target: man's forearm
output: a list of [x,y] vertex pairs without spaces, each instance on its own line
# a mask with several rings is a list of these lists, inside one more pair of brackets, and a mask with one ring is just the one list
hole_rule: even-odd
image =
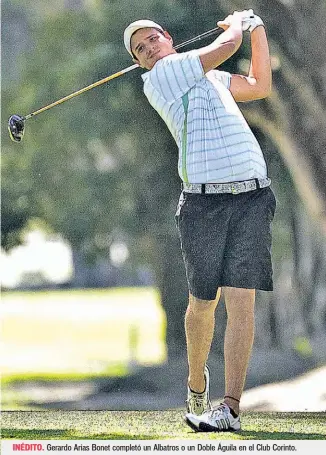
[[240,46],[242,42],[242,29],[241,22],[240,18],[234,21],[229,28],[218,37],[214,42],[207,46],[199,50],[199,55],[204,71],[207,72],[214,68],[218,66],[230,57],[237,51]]
[[235,22],[225,31],[219,36],[216,39],[212,44],[212,46],[218,46],[225,43],[229,42],[233,42],[236,50],[240,47],[243,38],[242,27],[241,21],[239,19],[239,21],[235,23]]
[[272,77],[270,59],[269,48],[265,30],[264,26],[258,26],[251,34],[251,46],[252,54],[250,68],[249,73],[249,77],[256,79],[257,87],[262,94],[262,95],[267,96],[270,94],[272,83]]

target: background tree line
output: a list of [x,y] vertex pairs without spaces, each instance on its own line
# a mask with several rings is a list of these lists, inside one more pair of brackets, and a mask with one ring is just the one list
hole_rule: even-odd
[[[163,1],[145,0],[138,4],[128,1],[68,1],[44,4],[40,1],[4,0],[2,37],[3,59],[2,123],[13,113],[26,114],[63,96],[130,65],[131,61],[123,46],[123,30],[130,21],[143,17],[153,19],[169,29],[176,44],[214,27],[217,21],[236,9],[253,8],[265,20],[271,47],[274,79],[273,94],[269,99],[240,106],[263,148],[278,203],[274,227],[275,293],[258,295],[256,345],[291,350],[301,338],[309,341],[316,358],[326,360],[318,346],[325,346],[326,318],[326,257],[325,250],[326,162],[325,158],[326,130],[325,126],[326,84],[325,77],[326,51],[315,42],[325,42],[326,5],[323,0],[310,3],[303,0],[283,1],[254,0],[250,1]],[[165,125],[149,105],[142,92],[141,70],[137,70],[72,100],[27,122],[24,142],[19,145],[11,143],[4,127],[2,138],[3,161],[2,188],[2,246],[9,249],[20,241],[22,231],[30,219],[39,218],[69,241],[74,251],[91,262],[108,255],[108,248],[116,235],[124,238],[131,252],[131,265],[149,265],[154,272],[168,318],[168,343],[170,357],[184,352],[183,317],[187,302],[187,288],[174,221],[174,214],[180,190],[180,181],[177,172],[177,149]],[[245,37],[243,45],[237,54],[223,65],[223,69],[232,72],[246,71],[250,57],[249,37]],[[225,318],[222,306],[218,311],[218,336]]]

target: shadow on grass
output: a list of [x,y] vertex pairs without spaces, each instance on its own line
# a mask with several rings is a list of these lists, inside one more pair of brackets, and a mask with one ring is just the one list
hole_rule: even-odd
[[29,440],[103,440],[157,440],[161,438],[157,435],[132,435],[124,433],[104,433],[91,435],[86,437],[77,432],[66,430],[52,430],[22,429],[2,429],[2,439]]
[[70,438],[71,432],[67,430],[49,430],[27,429],[10,429],[2,428],[1,433],[2,439],[36,439],[34,440],[43,439],[63,439]]
[[325,439],[325,435],[322,434],[312,433],[284,432],[274,431],[275,432],[262,431],[258,431],[242,430],[238,433],[242,439],[251,440],[316,440]]
[[[124,433],[106,433],[94,434],[86,437],[77,432],[64,430],[37,430],[32,429],[28,430],[20,429],[2,429],[2,439],[27,440],[167,440],[172,438],[156,435],[132,435]],[[321,434],[307,433],[281,432],[242,431],[235,434],[240,437],[234,438],[234,433],[230,434],[230,440],[238,439],[251,440],[324,440],[326,436]],[[208,439],[212,440],[217,439],[223,441],[220,437],[221,433],[204,433],[188,432],[188,438],[182,437],[177,439],[193,439],[195,440]],[[227,431],[222,435],[227,436]]]

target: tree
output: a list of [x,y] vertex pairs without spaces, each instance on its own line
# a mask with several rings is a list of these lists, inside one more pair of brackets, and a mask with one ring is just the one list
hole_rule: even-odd
[[[317,45],[326,41],[326,34],[324,25],[326,18],[326,4],[324,0],[318,0],[312,3],[302,0],[269,2],[265,0],[253,0],[250,5],[264,19],[270,40],[273,68],[273,92],[271,97],[261,102],[243,106],[243,111],[251,126],[257,128],[270,144],[269,149],[275,148],[284,162],[293,183],[285,188],[281,179],[277,177],[277,185],[281,185],[279,195],[288,191],[286,207],[292,221],[288,228],[292,233],[290,238],[293,264],[287,273],[293,284],[291,290],[287,290],[283,279],[282,294],[275,293],[271,306],[276,316],[276,322],[288,320],[285,330],[281,331],[281,324],[277,325],[278,346],[290,346],[297,335],[314,341],[315,355],[320,356],[318,346],[326,344],[325,334],[326,322],[326,252],[325,247],[326,225],[326,160],[325,156],[326,140],[326,82],[325,78],[326,52],[324,47]],[[224,10],[248,8],[247,1],[235,0],[230,2],[218,1]],[[286,316],[282,307],[285,296],[291,303],[291,309]],[[277,266],[277,275],[284,274],[284,267]]]
[[[6,200],[3,209],[4,243],[9,247],[18,239],[19,231],[31,216],[43,218],[56,231],[62,233],[75,249],[90,257],[105,256],[115,231],[125,234],[132,252],[132,261],[137,264],[149,264],[154,270],[168,319],[168,343],[170,355],[179,355],[184,346],[183,317],[187,299],[187,289],[173,216],[179,195],[180,181],[176,171],[177,149],[164,123],[148,104],[142,92],[141,69],[131,73],[72,100],[27,122],[26,134],[22,145],[11,144],[6,134],[3,139],[3,187]],[[268,328],[257,339],[283,346],[301,331],[305,333],[303,320],[307,315],[307,301],[312,299],[319,315],[325,310],[320,298],[326,267],[323,257],[311,255],[312,264],[309,274],[302,277],[301,265],[304,260],[297,242],[312,242],[314,250],[322,251],[320,238],[313,227],[307,236],[302,230],[304,214],[295,187],[318,225],[323,226],[325,201],[324,119],[325,87],[321,82],[325,60],[324,50],[315,48],[307,33],[325,33],[322,27],[316,30],[312,25],[318,21],[322,24],[326,17],[324,3],[319,1],[311,5],[302,28],[304,1],[296,1],[296,12],[281,2],[256,1],[250,3],[267,24],[274,64],[274,89],[271,99],[241,105],[243,111],[263,146],[280,204],[276,221],[275,242],[277,291],[259,315]],[[177,43],[213,27],[216,21],[233,10],[247,8],[247,2],[172,1],[168,2],[147,0],[137,5],[126,0],[118,2],[104,2],[71,10],[51,8],[44,12],[40,6],[44,2],[4,2],[3,19],[17,26],[16,36],[24,36],[24,53],[19,54],[17,44],[7,39],[3,42],[5,61],[4,68],[3,119],[15,112],[24,114],[130,65],[131,61],[123,47],[122,38],[124,27],[137,17],[149,17],[169,28]],[[284,269],[289,276],[288,263],[293,264],[298,289],[303,290],[308,275],[317,280],[314,289],[289,295],[284,280]],[[235,73],[250,56],[246,40],[239,52],[222,67]],[[288,296],[289,315],[300,322],[284,336],[284,316],[281,305],[284,294]],[[295,225],[295,239],[289,234],[291,223]],[[13,26],[4,34],[11,38]],[[300,34],[292,35],[300,25]],[[275,325],[270,321],[283,322]]]
[[[271,50],[274,57],[274,86],[273,95],[265,102],[260,104],[259,109],[246,107],[245,112],[251,124],[258,127],[273,140],[288,166],[298,193],[302,199],[308,211],[326,234],[326,161],[324,152],[326,145],[326,116],[325,112],[326,96],[325,70],[326,58],[325,47],[315,44],[325,42],[326,34],[324,25],[326,17],[326,4],[324,0],[317,0],[312,3],[304,0],[295,0],[291,2],[277,0],[270,2],[263,0],[252,0],[251,7],[264,18],[271,41]],[[247,1],[219,1],[224,10],[248,8]]]
[[[173,217],[180,190],[180,184],[176,169],[177,149],[164,123],[148,105],[142,93],[141,69],[132,74],[92,91],[27,122],[24,141],[18,146],[9,142],[6,135],[3,140],[5,184],[28,201],[26,209],[27,215],[42,218],[55,230],[62,233],[75,249],[91,258],[107,255],[109,242],[116,231],[127,236],[134,263],[152,264],[170,322],[168,329],[168,343],[171,347],[178,344],[183,328],[182,315],[187,296],[186,284]],[[178,5],[147,2],[130,12],[127,7],[121,10],[121,4],[111,2],[102,6],[100,15],[84,9],[52,12],[36,21],[26,6],[21,5],[20,13],[24,15],[29,33],[25,39],[38,44],[21,56],[23,69],[15,88],[8,82],[5,94],[7,102],[5,118],[14,112],[27,113],[60,97],[131,64],[122,42],[123,29],[136,15],[158,17],[164,22],[168,19],[171,26],[179,29],[186,12],[176,13]],[[9,220],[9,215],[17,221],[16,212],[10,214],[11,207],[7,205],[5,216]],[[19,228],[23,228],[28,216],[20,222]],[[14,228],[13,222],[9,222],[9,230]]]

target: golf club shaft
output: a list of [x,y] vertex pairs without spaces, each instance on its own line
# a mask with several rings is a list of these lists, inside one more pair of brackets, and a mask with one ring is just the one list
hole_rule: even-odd
[[221,32],[225,31],[219,27],[215,27],[217,28],[212,29],[201,34],[182,43],[175,46],[174,49],[176,50],[181,48],[189,44],[191,44],[202,39],[207,37],[219,31]]
[[62,103],[75,97],[89,90],[101,85],[134,69],[140,66],[137,64],[128,67],[111,75],[92,84],[77,91],[58,100],[32,113],[31,113],[24,117],[24,121],[47,110]]
[[[122,75],[139,67],[139,64],[134,64],[109,76],[102,79],[94,83],[60,99],[48,105],[43,107],[36,111],[25,116],[24,115],[24,120],[26,120],[62,103],[71,99],[83,93],[101,85],[108,82],[113,79],[118,77]],[[211,35],[219,31],[224,31],[217,27],[188,40],[180,44],[175,46],[174,49],[179,49],[189,44],[193,43]]]

